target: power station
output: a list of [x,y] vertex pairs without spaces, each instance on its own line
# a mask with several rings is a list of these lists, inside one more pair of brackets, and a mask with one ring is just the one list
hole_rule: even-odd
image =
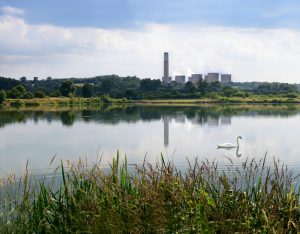
[[169,56],[168,52],[165,52],[164,55],[164,76],[162,77],[162,81],[166,83],[171,83],[172,79],[173,78],[169,77]]
[[[231,83],[232,81],[231,79],[232,75],[230,74],[225,74],[213,73],[211,72],[204,76],[204,81],[208,82],[209,83],[216,82],[227,83]],[[169,54],[168,52],[164,52],[163,63],[163,73],[162,82],[168,84],[172,82],[172,78],[169,74]],[[197,84],[198,82],[203,81],[203,75],[201,74],[192,74],[190,75],[192,76],[188,77],[188,81],[194,83],[192,84]],[[185,84],[185,76],[183,75],[178,75],[176,76],[175,77],[175,82],[178,84]]]

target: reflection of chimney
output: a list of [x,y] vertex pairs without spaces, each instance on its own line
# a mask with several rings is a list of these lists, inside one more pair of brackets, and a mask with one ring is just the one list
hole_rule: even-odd
[[164,116],[163,118],[164,130],[164,146],[167,147],[169,146],[169,118],[168,116]]

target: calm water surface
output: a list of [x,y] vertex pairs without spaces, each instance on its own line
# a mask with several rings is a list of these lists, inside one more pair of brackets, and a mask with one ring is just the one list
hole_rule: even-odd
[[[228,163],[228,157],[238,166],[248,157],[262,158],[266,153],[269,163],[274,156],[298,172],[300,169],[300,105],[275,105],[241,106],[237,105],[225,106],[216,106],[178,107],[167,106],[157,107],[134,106],[126,107],[107,107],[99,109],[76,109],[22,110],[13,109],[7,110],[0,110],[0,177],[13,172],[18,175],[23,172],[28,159],[31,173],[41,173],[46,172],[52,158],[56,155],[53,167],[63,159],[77,160],[81,157],[93,162],[101,155],[103,164],[107,165],[119,149],[121,156],[126,154],[130,163],[142,163],[145,156],[149,162],[155,162],[162,152],[177,165],[183,168],[187,166],[186,158],[192,159],[197,157],[201,160],[214,159],[221,163]],[[234,150],[217,149],[217,144],[228,142],[236,144],[236,139],[239,135],[243,137],[238,151]]]

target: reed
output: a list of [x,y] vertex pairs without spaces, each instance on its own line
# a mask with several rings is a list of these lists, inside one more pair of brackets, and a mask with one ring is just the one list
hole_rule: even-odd
[[187,161],[188,168],[185,172],[178,170],[172,162],[166,161],[162,155],[160,159],[155,165],[149,163],[145,160],[142,165],[128,165],[126,157],[122,162],[118,153],[107,170],[102,167],[101,160],[90,166],[84,161],[61,163],[52,176],[46,175],[39,179],[29,176],[27,168],[22,178],[18,180],[13,176],[1,180],[0,199],[0,233],[156,233],[233,233],[237,232],[250,233],[296,233],[300,232],[299,223],[299,190],[296,191],[298,178],[286,167],[274,159],[273,164],[266,166],[266,157],[259,161],[247,159],[240,168],[236,168],[230,160],[225,169],[220,169],[217,162],[211,161],[200,162],[196,158],[194,162]]

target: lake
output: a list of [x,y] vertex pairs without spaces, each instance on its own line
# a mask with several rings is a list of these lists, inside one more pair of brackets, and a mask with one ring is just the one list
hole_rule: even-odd
[[[298,173],[300,170],[300,105],[220,105],[178,106],[166,105],[164,106],[107,106],[99,108],[60,108],[0,109],[0,177],[12,173],[20,176],[25,168],[26,162],[29,161],[29,168],[31,173],[46,173],[61,162],[60,160],[76,160],[83,158],[90,162],[94,162],[101,157],[101,161],[105,167],[119,151],[121,156],[127,155],[129,163],[138,164],[142,163],[145,157],[149,162],[154,163],[159,158],[161,153],[180,168],[187,167],[187,158],[192,160],[198,156],[198,160],[214,159],[222,165],[228,163],[230,158],[238,167],[247,157],[260,159],[267,155],[267,161],[271,162],[275,156]],[[236,136],[243,136],[238,150],[217,149],[217,144],[228,142],[236,144]],[[55,156],[54,164],[50,166],[50,161]]]

